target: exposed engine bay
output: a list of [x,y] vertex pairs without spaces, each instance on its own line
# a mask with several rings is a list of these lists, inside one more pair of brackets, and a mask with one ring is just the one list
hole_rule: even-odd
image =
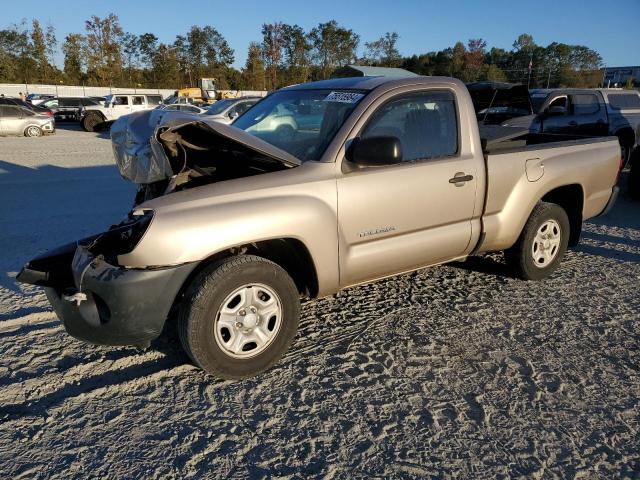
[[111,134],[116,163],[122,176],[139,185],[135,201],[136,205],[148,200],[177,191],[212,183],[282,170],[300,165],[300,160],[288,153],[240,129],[176,112],[169,113],[156,110],[139,112],[123,117],[112,125]]

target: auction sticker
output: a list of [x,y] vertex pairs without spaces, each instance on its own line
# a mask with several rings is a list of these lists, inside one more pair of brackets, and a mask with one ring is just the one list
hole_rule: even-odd
[[351,103],[355,103],[361,99],[365,95],[361,93],[349,92],[332,92],[326,96],[323,101],[330,102]]

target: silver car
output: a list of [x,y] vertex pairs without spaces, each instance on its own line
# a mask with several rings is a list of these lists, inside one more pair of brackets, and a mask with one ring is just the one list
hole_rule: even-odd
[[209,119],[220,123],[229,124],[239,116],[250,108],[262,98],[257,97],[243,97],[243,98],[219,100],[210,107],[207,112],[204,113]]
[[48,114],[42,113],[19,106],[15,105],[0,105],[0,136],[17,135],[22,135],[30,137],[39,137],[45,134],[55,133],[55,121],[53,116]]

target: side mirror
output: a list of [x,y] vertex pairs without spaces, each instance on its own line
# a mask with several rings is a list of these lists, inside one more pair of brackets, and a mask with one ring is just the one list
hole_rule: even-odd
[[396,137],[392,136],[375,136],[377,137],[359,138],[354,139],[347,152],[347,159],[352,162],[360,166],[381,166],[399,164],[402,160],[402,148],[400,140]]
[[228,117],[233,120],[234,119],[238,117],[239,117],[239,113],[236,111],[232,111],[234,112],[229,112]]
[[546,109],[545,108],[545,113],[549,116],[558,116],[563,115],[566,113],[566,109],[564,107],[560,106],[553,106]]

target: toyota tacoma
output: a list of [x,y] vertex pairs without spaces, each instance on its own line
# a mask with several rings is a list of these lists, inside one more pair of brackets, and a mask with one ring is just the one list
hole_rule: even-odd
[[[176,320],[182,345],[195,364],[221,378],[241,378],[255,375],[276,363],[290,346],[297,332],[301,297],[319,298],[348,287],[485,252],[503,251],[515,275],[526,280],[545,279],[557,269],[568,247],[579,243],[582,221],[603,213],[614,203],[621,151],[616,138],[576,138],[492,125],[479,128],[469,91],[459,80],[443,77],[364,77],[336,79],[286,87],[263,99],[228,126],[191,115],[154,119],[152,112],[140,112],[118,119],[111,131],[116,162],[123,177],[139,184],[134,206],[125,221],[104,232],[35,257],[21,271],[17,280],[41,286],[69,334],[92,343],[107,345],[146,345],[160,334],[168,317]],[[285,110],[293,117],[295,128],[262,128]]]

